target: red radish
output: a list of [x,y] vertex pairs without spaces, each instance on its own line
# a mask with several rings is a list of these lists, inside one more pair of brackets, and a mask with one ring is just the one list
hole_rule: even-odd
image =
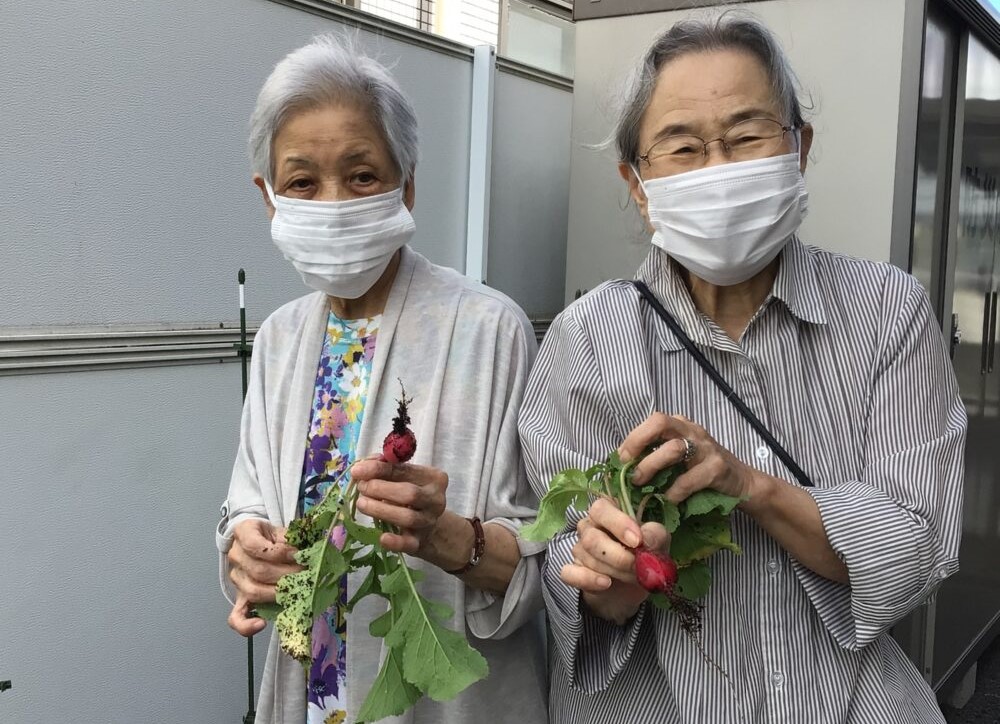
[[381,460],[390,463],[404,463],[411,459],[415,453],[417,444],[415,436],[408,426],[411,421],[408,412],[408,404],[413,401],[405,396],[405,389],[400,381],[402,393],[401,397],[398,401],[397,415],[393,420],[393,431],[384,439]]
[[635,561],[636,579],[643,588],[652,593],[659,593],[670,594],[677,580],[677,567],[674,561],[667,554],[642,546],[635,550]]

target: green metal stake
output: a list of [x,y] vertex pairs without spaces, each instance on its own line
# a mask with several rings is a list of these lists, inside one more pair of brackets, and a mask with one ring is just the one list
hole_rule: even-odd
[[[250,350],[246,341],[247,332],[244,288],[245,282],[245,271],[241,268],[238,273],[240,326],[240,340],[237,350],[241,360],[242,382],[242,398],[245,403],[248,387],[248,365]],[[254,648],[253,635],[247,638],[247,664],[248,710],[243,719],[243,724],[255,724],[254,665]]]

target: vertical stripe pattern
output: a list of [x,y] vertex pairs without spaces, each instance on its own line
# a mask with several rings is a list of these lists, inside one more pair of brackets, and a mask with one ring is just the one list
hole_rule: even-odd
[[[702,646],[730,680],[711,667],[671,614],[645,606],[624,627],[600,620],[584,611],[577,591],[559,581],[560,568],[571,561],[579,512],[571,513],[566,531],[551,542],[544,570],[544,590],[555,642],[551,693],[552,723],[751,722],[901,724],[944,721],[932,693],[887,631],[957,569],[966,414],[941,335],[924,291],[912,277],[895,268],[822,251],[791,240],[784,250],[774,288],[737,343],[696,309],[668,257],[654,246],[639,274],[703,352],[817,485],[808,491],[816,500],[830,543],[849,569],[850,585],[837,584],[800,565],[745,513],[733,513],[733,533],[744,554],[719,553],[712,558],[713,586],[704,602]],[[606,456],[652,411],[686,415],[744,462],[794,485],[795,479],[718,390],[628,281],[607,282],[570,306],[552,325],[532,373],[519,425],[532,484],[541,493],[555,472],[570,467],[585,468]]]

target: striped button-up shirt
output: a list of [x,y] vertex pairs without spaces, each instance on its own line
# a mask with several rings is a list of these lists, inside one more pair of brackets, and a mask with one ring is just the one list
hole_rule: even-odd
[[[637,724],[760,722],[874,724],[944,722],[934,695],[887,631],[957,569],[966,416],[942,337],[924,291],[912,277],[891,266],[859,260],[808,247],[794,239],[785,247],[772,291],[736,343],[697,309],[669,258],[655,246],[638,273],[714,365],[816,484],[810,489],[832,547],[848,568],[849,585],[829,581],[797,562],[748,515],[735,511],[732,531],[744,554],[718,553],[709,560],[714,580],[704,603],[701,642],[706,653],[730,678],[720,675],[682,630],[675,615],[646,605],[623,627],[594,617],[558,573],[571,559],[580,512],[571,512],[567,529],[550,543],[544,578],[547,608],[555,641],[551,704],[552,721]],[[556,471],[600,462],[652,411],[686,415],[743,462],[794,485],[796,480],[705,374],[628,281],[607,282],[570,306],[552,325],[533,370],[519,424],[532,483],[541,492]]]

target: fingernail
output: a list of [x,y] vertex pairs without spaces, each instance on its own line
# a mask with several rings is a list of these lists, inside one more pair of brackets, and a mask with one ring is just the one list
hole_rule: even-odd
[[630,473],[630,482],[634,485],[643,485],[646,479],[646,473],[637,469],[633,469]]
[[630,547],[634,548],[641,544],[641,537],[631,530],[627,530],[624,534],[624,539],[626,544]]
[[597,584],[601,587],[606,589],[610,587],[612,582],[611,579],[605,576],[599,576],[597,580]]
[[620,461],[624,463],[628,462],[631,458],[621,447],[617,451]]

